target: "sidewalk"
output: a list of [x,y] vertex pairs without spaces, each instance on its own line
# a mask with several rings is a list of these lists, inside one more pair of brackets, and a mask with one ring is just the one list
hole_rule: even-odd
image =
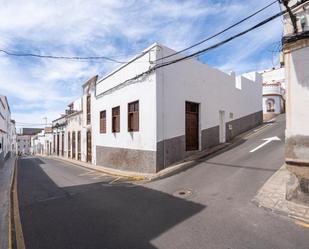
[[263,186],[259,191],[252,201],[260,207],[262,207],[272,211],[273,212],[288,216],[309,223],[309,207],[294,203],[294,202],[287,201],[285,197],[286,193],[286,184],[288,180],[290,174],[285,165],[283,165]]
[[10,199],[11,187],[14,171],[16,157],[14,156],[9,158],[4,162],[3,166],[0,170],[0,249],[5,249],[9,248],[10,242],[10,206],[11,208]]

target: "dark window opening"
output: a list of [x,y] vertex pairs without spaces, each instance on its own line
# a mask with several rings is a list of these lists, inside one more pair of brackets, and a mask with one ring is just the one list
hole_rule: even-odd
[[112,108],[112,132],[116,133],[119,132],[120,132],[120,108],[119,106],[117,107]]
[[129,103],[128,106],[128,131],[132,132],[133,131],[139,131],[139,101],[134,101],[136,102]]

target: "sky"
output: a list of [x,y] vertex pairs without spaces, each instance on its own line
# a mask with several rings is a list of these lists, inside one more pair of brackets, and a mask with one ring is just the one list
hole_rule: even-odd
[[[223,29],[272,2],[274,0],[186,0],[87,0],[54,1],[36,0],[27,1],[19,0],[0,0],[1,5],[0,12],[0,48],[11,52],[63,56],[106,56],[122,61],[126,61],[152,44],[158,42],[175,50],[181,50]],[[35,123],[40,124],[45,122],[44,117],[48,117],[48,123],[59,116],[67,108],[67,104],[81,96],[82,92],[81,85],[88,79],[97,74],[102,77],[120,65],[105,60],[93,61],[73,61],[10,56],[0,53],[0,94],[7,96],[11,108],[12,116],[20,127]],[[259,71],[279,65],[277,50],[282,36],[282,20],[279,18],[252,32],[206,54],[198,58],[200,61],[227,72],[233,71],[239,74],[251,71]],[[187,54],[206,47],[245,29],[280,11],[278,4],[274,4],[264,12],[218,37],[187,52]]]

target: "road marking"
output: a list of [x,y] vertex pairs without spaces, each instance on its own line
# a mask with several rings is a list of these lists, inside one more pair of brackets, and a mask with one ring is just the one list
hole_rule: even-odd
[[88,172],[77,175],[79,176],[83,176],[94,175],[98,173],[93,171],[92,171],[88,171]]
[[294,222],[298,225],[303,226],[301,227],[309,228],[309,224],[304,222],[298,221]]
[[255,148],[250,151],[250,153],[254,152],[266,145],[272,141],[280,141],[281,139],[276,136],[268,138],[266,138],[261,140],[265,140],[265,142]]
[[96,176],[91,179],[99,179],[103,177],[104,177],[108,176],[106,174],[103,174]]
[[123,177],[118,177],[113,180],[114,181],[109,182],[109,184],[112,184],[117,181],[121,179]]

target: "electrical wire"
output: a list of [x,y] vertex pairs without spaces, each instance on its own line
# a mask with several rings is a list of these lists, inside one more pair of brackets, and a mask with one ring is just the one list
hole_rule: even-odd
[[72,57],[65,56],[61,56],[45,55],[30,53],[16,53],[7,51],[3,49],[0,49],[0,52],[10,56],[23,57],[35,57],[39,58],[56,59],[75,60],[83,61],[84,60],[105,60],[116,63],[123,64],[127,62],[125,62],[119,61],[108,57],[102,56],[90,56],[86,57],[70,56]]
[[277,0],[274,1],[262,8],[248,16],[233,24],[219,32],[203,40],[188,47],[176,52],[158,59],[155,61],[166,59],[191,49],[208,41],[216,37],[229,30],[242,23],[258,14],[271,6],[278,2]]
[[[245,30],[241,32],[222,41],[211,46],[184,57],[170,61],[159,64],[157,64],[151,68],[129,79],[128,79],[112,88],[108,90],[97,95],[95,96],[97,97],[101,97],[117,88],[121,87],[123,85],[128,84],[132,81],[139,79],[139,78],[149,74],[160,68],[162,68],[173,64],[182,61],[204,54],[229,42],[237,38],[246,34],[251,31],[256,29],[281,16],[287,13],[289,11],[285,10],[284,10],[262,21],[248,29]],[[293,9],[303,3],[309,1],[307,0],[302,0],[299,4],[299,2],[292,6],[291,9]]]

